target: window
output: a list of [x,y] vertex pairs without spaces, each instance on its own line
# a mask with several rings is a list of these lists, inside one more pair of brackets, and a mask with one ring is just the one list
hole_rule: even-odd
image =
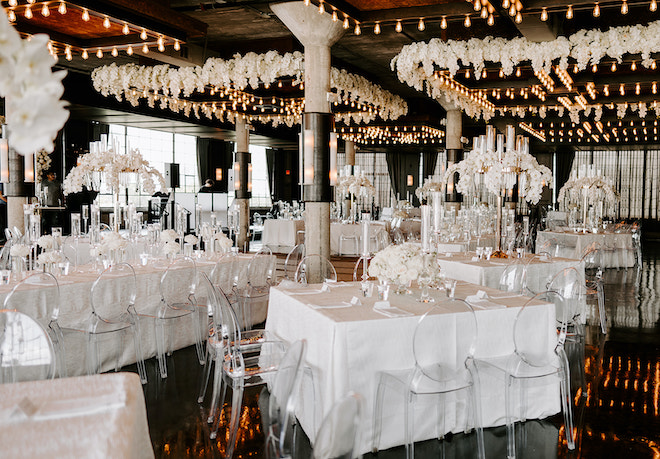
[[[387,164],[385,153],[360,151],[355,153],[355,160],[356,164],[361,170],[365,172],[365,176],[369,179],[376,189],[376,193],[374,197],[374,205],[378,206],[381,208],[390,206],[392,194],[391,184]],[[337,167],[338,171],[343,169],[344,165],[346,164],[345,153],[338,153],[337,158]]]
[[266,156],[266,148],[264,147],[249,145],[249,151],[251,155],[252,175],[252,193],[250,201],[250,207],[266,208],[270,208],[272,204],[269,186],[267,161]]

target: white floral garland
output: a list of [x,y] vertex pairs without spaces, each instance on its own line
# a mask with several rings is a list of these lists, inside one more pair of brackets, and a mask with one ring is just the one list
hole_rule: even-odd
[[41,34],[31,36],[30,40],[22,40],[18,33],[10,23],[5,13],[0,19],[0,97],[6,98],[7,127],[9,144],[20,154],[25,155],[43,149],[49,152],[53,152],[53,141],[69,116],[65,101],[60,100],[64,90],[62,79],[67,75],[65,71],[53,72],[52,68],[55,63],[48,50],[48,36]]
[[337,192],[343,195],[350,193],[356,196],[361,196],[369,198],[374,196],[376,191],[370,180],[362,175],[350,175],[346,176],[342,176],[337,178],[336,188]]
[[[258,88],[260,84],[266,85],[275,84],[280,77],[293,76],[295,85],[302,80],[304,71],[304,55],[299,52],[280,54],[275,51],[270,51],[264,54],[249,53],[244,56],[237,55],[230,59],[209,58],[203,66],[172,68],[167,65],[148,67],[129,64],[118,66],[114,64],[97,68],[92,72],[92,80],[95,89],[105,96],[113,96],[120,101],[124,99],[136,107],[140,99],[145,99],[152,108],[158,99],[161,108],[169,108],[174,111],[199,117],[200,112],[209,118],[220,117],[224,120],[233,121],[239,112],[228,110],[218,111],[214,104],[192,102],[181,100],[181,96],[188,97],[196,91],[201,92],[208,86],[219,88]],[[356,123],[373,121],[378,114],[383,120],[394,120],[408,113],[407,103],[401,98],[360,76],[332,67],[331,72],[331,87],[336,89],[340,101],[348,103],[356,102],[376,108],[365,112],[337,113],[336,118],[348,124],[352,119]],[[293,125],[300,122],[300,115],[250,115],[250,117],[277,124]]]
[[83,184],[93,190],[93,173],[102,171],[104,182],[113,190],[117,192],[120,188],[120,174],[125,173],[136,173],[145,193],[152,195],[156,190],[156,184],[160,192],[167,187],[164,178],[160,172],[154,168],[143,158],[138,149],[133,149],[126,154],[115,153],[112,149],[86,154],[79,157],[79,164],[71,169],[63,182],[63,190],[65,195],[82,191]]
[[586,188],[587,191],[587,197],[589,205],[597,202],[605,200],[609,206],[614,206],[618,201],[618,195],[610,179],[603,177],[582,177],[569,179],[559,191],[558,196],[558,201],[567,204],[572,203],[581,204],[583,197],[583,193]]
[[[641,54],[643,67],[649,68],[653,64],[652,53],[660,52],[660,20],[644,25],[614,27],[604,32],[596,29],[579,31],[567,38],[561,37],[549,42],[532,42],[523,37],[511,39],[489,37],[464,41],[433,39],[427,43],[417,42],[404,46],[400,53],[391,60],[391,68],[397,72],[399,80],[420,91],[426,91],[431,97],[438,98],[444,95],[474,118],[482,116],[486,119],[493,115],[488,109],[475,103],[473,99],[443,89],[435,82],[435,72],[437,68],[447,69],[453,77],[461,66],[473,66],[475,79],[479,79],[487,61],[501,64],[503,73],[507,76],[511,74],[516,66],[529,60],[534,71],[544,70],[549,74],[553,63],[558,60],[559,68],[567,69],[569,57],[575,59],[579,70],[583,70],[607,57],[615,59],[620,63],[624,54]],[[564,108],[554,107],[558,112]]]
[[497,194],[506,186],[513,186],[507,182],[507,171],[515,170],[518,177],[518,192],[521,197],[533,204],[537,204],[541,198],[543,187],[547,184],[552,183],[552,172],[546,166],[540,165],[534,157],[528,153],[524,153],[514,150],[506,153],[500,162],[497,154],[493,152],[482,153],[475,151],[467,153],[465,159],[448,167],[443,179],[445,183],[452,177],[454,173],[459,173],[459,180],[455,187],[458,192],[467,193],[473,190],[476,184],[476,178],[478,174],[483,174],[484,183],[490,192]]

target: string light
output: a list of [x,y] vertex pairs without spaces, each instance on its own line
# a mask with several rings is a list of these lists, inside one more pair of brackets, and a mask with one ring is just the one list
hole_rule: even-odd
[[487,70],[484,68],[482,71],[482,75],[481,73],[482,78],[485,78],[483,79],[487,78]]
[[649,67],[653,70],[656,70],[657,66],[656,62],[654,59],[651,64],[651,67]]
[[130,45],[129,44],[126,50],[126,52],[130,57],[133,53],[133,47]]
[[480,0],[474,0],[473,3],[473,8],[475,12],[477,12],[481,10],[481,4]]
[[65,51],[65,56],[68,61],[71,61],[72,59],[72,53],[71,48],[70,46],[66,46]]
[[337,12],[334,8],[332,14],[332,20],[333,22],[337,22],[338,21],[338,17]]
[[613,62],[611,66],[611,70],[612,72],[616,72],[617,69],[616,62]]
[[157,41],[158,49],[159,52],[164,52],[165,50],[163,36],[159,36]]
[[566,14],[566,18],[568,19],[572,19],[573,17],[573,10],[572,5],[569,5]]
[[309,6],[310,4],[310,0],[304,0],[304,4],[305,6]]
[[626,0],[623,0],[621,7],[621,13],[622,15],[626,15],[628,12],[628,5]]
[[50,11],[47,3],[44,3],[42,7],[41,12],[42,16],[46,17],[50,16]]
[[400,20],[397,20],[397,22],[395,26],[395,31],[399,33],[402,32],[402,24]]
[[520,12],[521,11],[518,11],[515,17],[515,21],[518,25],[519,24],[522,22],[522,16]]
[[480,16],[482,19],[486,19],[489,15],[488,9],[485,6],[481,11]]
[[11,22],[15,22],[16,20],[16,18],[15,13],[13,9],[10,9],[8,13],[8,20]]
[[360,35],[361,33],[361,31],[359,23],[356,22],[354,30],[354,34],[356,35]]
[[145,54],[149,53],[149,48],[147,44],[145,43],[142,48],[142,52]]
[[541,21],[545,22],[546,21],[548,20],[548,13],[546,8],[542,8],[541,16],[540,17]]
[[465,78],[468,79],[470,78],[470,71],[468,68],[465,72]]
[[96,53],[97,58],[103,58],[103,51],[99,48]]
[[577,74],[579,71],[578,65],[576,64],[574,64],[573,71],[574,74]]
[[487,23],[489,26],[493,26],[495,22],[493,14],[489,14],[487,21]]
[[425,29],[425,24],[423,20],[423,18],[420,18],[418,23],[418,27],[417,27],[419,31],[424,31]]
[[600,8],[599,3],[596,3],[593,10],[593,16],[595,17],[599,17],[600,15]]
[[510,7],[510,3],[509,0],[503,0],[502,4],[502,8],[504,9],[508,9]]
[[343,27],[344,29],[348,29],[350,27],[350,23],[348,18],[349,17],[345,16],[343,22]]
[[147,33],[145,29],[144,28],[141,30],[140,37],[142,40],[146,40],[147,38]]
[[321,15],[325,13],[325,9],[323,1],[321,0],[319,3],[319,9],[318,11]]
[[636,71],[637,68],[636,63],[634,60],[631,65],[631,71]]
[[514,17],[516,15],[517,11],[516,6],[512,4],[508,12],[511,17]]
[[521,75],[521,68],[519,67],[517,67],[515,75],[516,77],[520,77]]
[[655,12],[657,9],[657,1],[655,0],[651,0],[651,2],[649,8],[651,12]]
[[84,48],[81,56],[84,60],[88,59],[89,55],[88,56],[88,51],[85,49]]
[[109,29],[111,26],[110,20],[109,20],[108,16],[105,16],[103,22],[103,27],[107,29]]
[[118,55],[118,51],[116,47],[113,47],[112,52],[111,50],[111,54],[113,57],[117,57]]
[[27,19],[31,19],[33,18],[33,14],[30,6],[28,5],[25,10],[24,13],[25,18]]
[[11,7],[16,7],[18,3],[17,4],[17,0],[9,0],[8,5]]
[[64,1],[61,1],[58,7],[58,10],[59,14],[63,15],[67,13],[67,10],[66,5]]
[[379,25],[378,21],[374,26],[374,34],[378,35],[379,34],[381,33],[380,23]]
[[598,67],[597,64],[593,64],[592,68],[592,72],[595,73],[598,71]]
[[128,35],[130,32],[130,30],[128,24],[125,22],[122,28],[122,32],[124,35]]
[[640,83],[636,83],[635,90],[635,94],[638,95],[640,94],[641,90]]
[[82,13],[81,18],[83,21],[87,22],[90,20],[90,16],[88,10],[85,8]]
[[619,88],[619,92],[621,96],[625,96],[625,84],[621,83]]
[[500,68],[498,76],[500,77],[498,78],[504,78],[505,74],[504,76],[504,72],[502,68]]
[[470,16],[468,15],[465,16],[464,25],[467,29],[468,28],[472,25],[471,24]]
[[179,51],[180,49],[180,45],[179,40],[175,40],[173,47],[175,51]]
[[652,93],[655,94],[657,93],[657,84],[658,83],[654,82],[652,84]]
[[446,16],[442,16],[441,22],[440,24],[440,28],[444,30],[445,29],[447,29],[447,23]]

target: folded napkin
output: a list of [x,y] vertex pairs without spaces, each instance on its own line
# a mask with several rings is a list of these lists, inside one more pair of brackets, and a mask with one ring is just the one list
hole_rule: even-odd
[[307,306],[313,309],[328,309],[347,308],[353,306],[353,304],[349,302],[343,301],[339,302],[337,302],[330,304],[324,304],[326,305],[320,304],[322,305],[318,304],[307,303]]
[[379,313],[388,317],[401,317],[412,316],[413,314],[390,305],[389,301],[379,301],[374,304],[373,310]]
[[488,300],[488,295],[485,291],[479,290],[477,294],[468,296],[464,300],[474,308],[487,309],[506,308],[506,306],[495,303]]

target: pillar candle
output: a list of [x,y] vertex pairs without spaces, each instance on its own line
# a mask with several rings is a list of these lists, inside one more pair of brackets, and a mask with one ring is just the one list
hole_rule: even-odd
[[430,250],[430,206],[426,205],[421,205],[421,228],[422,250],[423,252],[428,253]]
[[441,198],[441,192],[432,192],[433,217],[433,221],[434,223],[433,227],[435,232],[439,232],[441,224],[441,205],[442,207]]
[[369,236],[370,214],[363,214],[362,227],[362,255],[366,257],[370,254],[369,247]]

